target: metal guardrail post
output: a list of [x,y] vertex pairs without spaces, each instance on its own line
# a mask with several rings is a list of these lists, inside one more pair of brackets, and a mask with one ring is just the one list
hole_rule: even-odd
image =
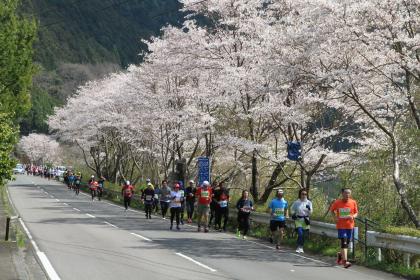
[[352,258],[354,261],[355,257],[355,231],[353,227],[352,238]]
[[10,224],[11,218],[9,217],[7,217],[6,222],[6,230],[5,237],[5,241],[8,241],[9,237]]
[[367,239],[368,223],[368,219],[366,218],[365,217],[364,222],[365,229],[364,232],[365,233],[364,240],[364,257],[366,261],[367,259],[367,248],[368,250],[367,243]]

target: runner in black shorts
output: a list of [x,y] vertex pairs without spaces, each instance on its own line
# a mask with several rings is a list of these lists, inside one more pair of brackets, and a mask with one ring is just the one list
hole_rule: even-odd
[[268,211],[271,215],[270,225],[270,229],[272,233],[272,236],[276,244],[276,249],[280,249],[280,240],[282,240],[284,235],[284,229],[286,225],[286,218],[288,215],[288,203],[283,197],[283,190],[277,190],[276,196],[271,202],[268,207]]
[[270,230],[273,232],[279,230],[280,230],[286,227],[286,222],[284,221],[271,220],[270,223]]

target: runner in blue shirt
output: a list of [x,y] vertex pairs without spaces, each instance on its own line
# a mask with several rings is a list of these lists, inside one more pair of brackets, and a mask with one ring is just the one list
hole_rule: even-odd
[[284,192],[280,189],[278,189],[275,197],[270,203],[268,207],[268,211],[271,215],[270,225],[270,229],[272,233],[273,238],[276,244],[276,249],[280,249],[280,240],[283,240],[284,235],[284,231],[286,224],[286,219],[288,216],[288,203],[283,197]]

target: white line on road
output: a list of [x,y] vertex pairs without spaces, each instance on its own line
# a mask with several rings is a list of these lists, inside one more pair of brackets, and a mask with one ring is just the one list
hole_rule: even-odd
[[122,209],[126,209],[123,207],[112,203],[106,202],[105,202],[106,204],[117,207]]
[[85,215],[92,218],[96,218],[96,217],[90,214],[86,213]]
[[37,255],[40,260],[42,264],[42,265],[47,273],[49,278],[52,280],[60,280],[60,278],[47,257],[43,251],[42,253],[33,238],[28,229],[21,218],[18,219],[31,242]]
[[58,199],[54,199],[58,202],[61,200]]
[[190,261],[200,266],[213,272],[214,272],[218,271],[214,269],[195,260],[190,257],[187,256],[183,254],[178,252],[178,253],[175,254]]
[[70,204],[64,203],[63,204],[67,206]]
[[115,228],[119,228],[119,227],[114,225],[110,223],[105,221],[104,223],[111,226]]
[[60,278],[58,275],[50,262],[44,252],[37,252],[37,254],[43,265],[48,275],[51,280],[60,280]]
[[150,239],[135,233],[130,233],[130,234],[140,238],[146,241],[152,242],[151,241],[153,240]]
[[79,212],[82,210],[76,209],[78,208],[72,208],[75,210]]

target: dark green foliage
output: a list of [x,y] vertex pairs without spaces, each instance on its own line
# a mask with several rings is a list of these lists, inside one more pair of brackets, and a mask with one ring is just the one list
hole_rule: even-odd
[[52,96],[42,89],[35,87],[32,91],[31,102],[32,100],[32,105],[31,109],[27,115],[20,124],[21,132],[22,134],[26,135],[32,132],[36,132],[32,130],[35,129],[37,133],[48,133],[48,126],[45,121],[49,115],[51,115],[54,111],[54,107],[62,104],[61,102]]
[[181,19],[181,15],[178,11],[180,5],[177,0],[134,0],[128,1],[100,0],[78,1],[30,0],[24,0],[23,12],[30,14],[39,20],[39,40],[36,46],[36,60],[48,69],[54,69],[64,62],[77,63],[94,63],[112,62],[125,66],[131,63],[135,63],[141,60],[140,53],[145,50],[145,46],[139,40],[146,39],[153,35],[158,35],[161,27],[167,24],[177,25]]
[[30,107],[30,97],[29,92],[32,82],[32,76],[34,72],[34,67],[32,63],[33,51],[32,47],[36,34],[36,27],[35,22],[20,18],[15,14],[19,0],[2,0],[0,3],[0,113],[5,113],[13,119],[18,119],[28,111]]
[[11,179],[12,173],[12,169],[16,163],[10,156],[13,150],[15,144],[17,140],[17,130],[13,122],[11,117],[5,114],[0,113],[0,185],[4,184],[4,180]]

